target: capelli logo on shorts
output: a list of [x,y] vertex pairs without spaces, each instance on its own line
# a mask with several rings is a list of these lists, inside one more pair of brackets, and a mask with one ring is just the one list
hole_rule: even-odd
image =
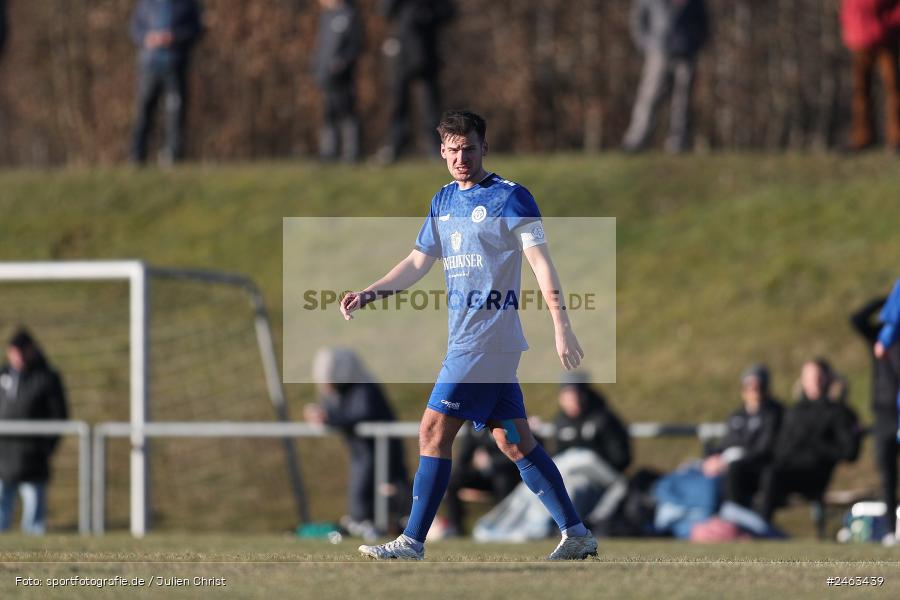
[[441,400],[441,404],[445,405],[448,409],[454,410],[458,410],[460,407],[460,403],[458,402],[451,402],[445,399]]

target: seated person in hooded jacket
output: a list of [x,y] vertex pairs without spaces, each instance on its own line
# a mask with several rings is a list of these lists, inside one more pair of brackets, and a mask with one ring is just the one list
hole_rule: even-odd
[[789,493],[799,493],[812,500],[824,494],[837,462],[855,460],[859,448],[860,434],[856,414],[844,403],[846,384],[822,358],[806,362],[803,366],[799,383],[797,402],[787,410],[774,447],[772,464],[768,466],[762,476],[759,513],[770,522],[776,508],[783,505]]
[[741,376],[741,390],[742,406],[731,414],[727,421],[727,432],[718,444],[717,451],[706,458],[703,463],[703,472],[708,477],[723,476],[723,495],[725,499],[748,507],[752,506],[752,500],[759,488],[760,478],[765,467],[771,462],[774,443],[782,420],[783,407],[770,393],[770,374],[766,365],[758,364],[747,369]]
[[[328,425],[340,430],[345,437],[350,453],[350,471],[348,485],[348,514],[341,522],[349,534],[371,539],[377,534],[373,528],[375,481],[375,443],[373,438],[359,436],[354,429],[361,422],[391,422],[397,420],[380,385],[376,383],[355,352],[344,348],[323,348],[317,352],[313,365],[313,375],[320,397],[320,403],[306,405],[303,415],[308,422]],[[388,488],[378,492],[390,497],[393,511],[399,518],[408,514],[407,488],[408,484],[402,441],[396,437],[389,440],[389,467]]]
[[560,386],[558,399],[560,410],[554,419],[555,429],[556,455],[570,448],[586,448],[592,450],[611,467],[619,472],[623,472],[631,462],[630,436],[627,428],[620,419],[609,407],[606,398],[587,383],[587,375],[581,372],[565,373]]

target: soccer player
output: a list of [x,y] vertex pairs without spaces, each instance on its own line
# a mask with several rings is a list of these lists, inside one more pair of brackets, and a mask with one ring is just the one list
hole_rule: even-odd
[[596,540],[582,522],[568,496],[557,467],[531,434],[516,373],[521,354],[527,347],[517,312],[520,286],[521,257],[524,253],[535,275],[554,323],[556,351],[565,370],[577,368],[584,354],[572,329],[562,298],[560,282],[548,250],[538,208],[532,195],[522,186],[485,171],[482,160],[487,152],[485,120],[472,112],[450,111],[444,115],[437,129],[442,141],[440,151],[454,180],[439,190],[432,200],[430,212],[419,233],[414,250],[383,277],[360,292],[347,293],[339,307],[345,319],[353,319],[352,313],[371,301],[411,287],[440,259],[446,276],[449,329],[448,351],[420,424],[420,460],[413,487],[413,505],[406,529],[396,540],[378,546],[361,545],[360,553],[376,559],[423,559],[425,538],[449,483],[453,440],[465,420],[471,420],[476,430],[488,427],[500,449],[518,466],[523,481],[540,499],[562,531],[562,540],[548,558],[552,560],[583,559],[598,552]]

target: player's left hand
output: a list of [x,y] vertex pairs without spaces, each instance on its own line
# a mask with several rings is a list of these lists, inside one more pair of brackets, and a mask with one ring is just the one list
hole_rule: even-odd
[[574,333],[570,328],[563,331],[557,331],[556,336],[556,349],[563,367],[567,370],[571,370],[577,368],[580,364],[583,357],[584,353]]

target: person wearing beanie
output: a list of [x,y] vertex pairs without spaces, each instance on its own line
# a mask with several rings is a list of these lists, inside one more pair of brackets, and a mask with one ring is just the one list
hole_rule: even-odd
[[731,414],[727,421],[727,432],[720,442],[716,451],[703,461],[703,471],[709,477],[723,475],[723,495],[726,499],[747,507],[752,506],[753,497],[759,489],[761,475],[772,459],[773,446],[781,423],[783,411],[782,405],[770,394],[770,376],[768,368],[762,364],[756,364],[745,370],[740,378],[742,406]]
[[[7,346],[7,361],[0,369],[0,420],[64,420],[68,418],[65,393],[62,381],[57,372],[49,365],[37,343],[26,329],[20,328],[10,339]],[[29,534],[43,534],[46,528],[46,490],[50,475],[50,459],[59,441],[58,436],[18,437],[0,437],[0,530],[5,531],[10,528],[17,495],[22,497],[22,531]]]

